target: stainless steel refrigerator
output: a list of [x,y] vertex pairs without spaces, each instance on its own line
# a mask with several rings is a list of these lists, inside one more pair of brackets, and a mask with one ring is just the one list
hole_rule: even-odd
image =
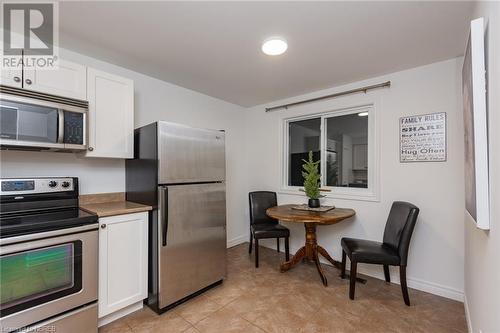
[[149,230],[149,275],[147,304],[158,313],[169,309],[221,282],[226,275],[226,215],[225,192],[225,133],[221,131],[195,128],[159,121],[134,130],[134,160],[126,160],[126,182],[127,200],[147,204],[155,207],[150,215]]

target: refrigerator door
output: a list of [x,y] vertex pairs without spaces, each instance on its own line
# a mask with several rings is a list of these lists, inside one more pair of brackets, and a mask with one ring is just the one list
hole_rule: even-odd
[[158,269],[159,273],[158,298],[159,308],[163,308],[212,284],[224,278],[226,271],[226,221],[225,184],[221,183],[205,184],[165,186],[159,188],[159,210],[158,229],[159,265]]
[[166,122],[158,122],[158,157],[159,161],[158,170],[158,184],[164,184],[205,182],[222,181],[225,179],[225,133],[220,131],[193,128]]

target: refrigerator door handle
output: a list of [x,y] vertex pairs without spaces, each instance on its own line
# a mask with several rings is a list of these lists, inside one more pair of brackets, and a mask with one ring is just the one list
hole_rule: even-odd
[[161,193],[160,200],[161,223],[162,242],[162,246],[166,246],[167,244],[168,219],[168,187],[162,187],[160,193]]

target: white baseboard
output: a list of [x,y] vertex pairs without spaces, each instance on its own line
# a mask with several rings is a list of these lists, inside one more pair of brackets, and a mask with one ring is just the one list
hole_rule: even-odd
[[471,320],[469,308],[469,306],[467,301],[467,297],[465,293],[464,296],[464,301],[465,313],[468,330],[469,333],[473,333],[472,325]]
[[[419,279],[408,276],[407,279],[408,287],[440,296],[462,302],[464,302],[464,293],[461,291],[450,287]],[[375,268],[371,269],[368,267],[377,267],[373,265],[360,265],[358,268],[358,272],[365,275],[382,280],[385,280],[381,269],[376,270]],[[399,284],[399,276],[391,273],[391,281],[394,283]],[[259,245],[270,248],[275,249],[275,245],[261,244]],[[331,264],[330,263],[321,258],[321,262],[327,265]],[[290,253],[294,253],[299,249],[294,249],[290,248]],[[349,260],[346,267],[349,268]]]
[[464,295],[462,291],[446,286],[423,280],[415,278],[407,277],[408,286],[411,288],[423,291],[454,300],[461,302],[464,302]]
[[230,248],[243,243],[248,242],[249,235],[241,235],[229,240],[227,240],[227,248]]
[[110,323],[131,313],[142,309],[143,307],[143,302],[142,300],[138,302],[137,302],[117,311],[98,319],[98,327],[100,327]]

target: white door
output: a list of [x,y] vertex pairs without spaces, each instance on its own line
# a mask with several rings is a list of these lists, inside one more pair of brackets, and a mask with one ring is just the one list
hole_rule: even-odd
[[58,68],[53,70],[33,69],[26,69],[24,72],[24,88],[35,91],[45,93],[71,98],[86,100],[86,66],[85,66],[60,59],[58,62]]
[[[22,65],[17,69],[4,69],[0,70],[0,84],[14,87],[18,88],[22,88]],[[21,61],[21,58],[19,53],[19,61]]]
[[148,236],[148,212],[143,212],[102,218],[99,219],[100,230],[99,241],[99,294],[98,298],[99,310],[99,318],[147,298],[147,286],[148,266],[147,262]]
[[86,153],[86,157],[130,158],[133,158],[134,103],[134,88],[132,80],[121,77],[90,68],[87,69],[87,89],[89,105],[89,147]]
[[353,146],[353,169],[356,170],[363,170],[367,169],[367,164],[368,160],[367,156],[368,152],[368,146],[365,144],[357,144]]

